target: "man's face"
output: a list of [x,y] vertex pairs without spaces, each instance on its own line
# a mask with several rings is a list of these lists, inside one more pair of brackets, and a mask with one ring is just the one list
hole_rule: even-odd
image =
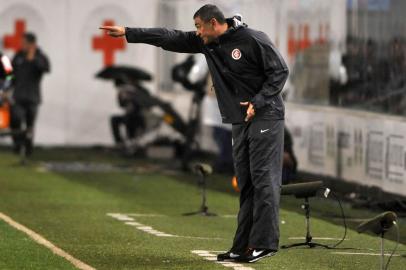
[[28,52],[30,49],[35,48],[35,43],[32,43],[26,40],[26,38],[23,38],[22,43],[22,49],[24,52]]
[[194,20],[196,28],[196,35],[200,37],[203,40],[204,44],[208,44],[214,41],[217,37],[217,35],[215,29],[217,22],[214,18],[212,19],[208,22],[204,22],[200,17],[196,17]]

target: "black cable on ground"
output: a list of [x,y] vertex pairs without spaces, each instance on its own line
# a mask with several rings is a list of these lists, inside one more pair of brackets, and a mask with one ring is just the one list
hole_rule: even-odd
[[[346,237],[347,233],[347,227],[346,220],[343,207],[342,206],[341,202],[337,195],[333,192],[330,193],[332,194],[332,195],[337,201],[340,207],[343,221],[344,227],[344,234],[343,238],[334,245],[333,246],[329,246],[330,249],[334,249],[344,241]],[[396,244],[393,250],[390,255],[388,260],[385,266],[385,270],[387,270],[390,262],[394,254],[395,254],[400,242],[400,234],[398,225],[396,221],[394,221],[394,225],[396,229],[397,235],[397,239]],[[327,192],[329,192],[331,191],[327,188],[323,188],[326,189],[328,189]],[[325,194],[326,199],[328,197],[328,193],[327,195]],[[355,248],[348,248],[351,249],[357,249]]]
[[[341,211],[342,218],[344,226],[344,234],[341,240],[340,240],[335,244],[333,246],[329,246],[330,249],[334,249],[335,248],[339,245],[345,240],[347,233],[347,225],[345,216],[343,207],[342,206],[341,202],[337,195],[329,189],[328,190],[336,200],[338,203],[340,207]],[[327,193],[327,195],[326,198],[328,195]]]

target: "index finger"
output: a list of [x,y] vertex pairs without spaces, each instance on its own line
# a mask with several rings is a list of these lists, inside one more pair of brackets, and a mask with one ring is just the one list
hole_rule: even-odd
[[102,26],[100,27],[99,28],[99,29],[104,30],[113,30],[114,28],[114,26]]

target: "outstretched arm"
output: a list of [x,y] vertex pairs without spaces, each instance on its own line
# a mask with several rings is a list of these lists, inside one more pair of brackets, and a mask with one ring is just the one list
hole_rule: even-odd
[[152,45],[163,48],[165,50],[176,52],[185,53],[201,53],[203,44],[202,41],[193,31],[189,32],[185,32],[177,30],[171,30],[164,28],[133,28],[118,26],[104,26],[99,28],[107,31],[108,35],[115,37],[120,37],[125,36],[128,43],[144,43]]

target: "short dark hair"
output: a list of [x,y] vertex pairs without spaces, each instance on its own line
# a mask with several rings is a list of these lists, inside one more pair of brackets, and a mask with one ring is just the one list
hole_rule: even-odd
[[194,20],[197,16],[198,17],[205,22],[209,22],[212,18],[214,18],[220,23],[224,23],[227,21],[226,20],[223,13],[217,6],[210,4],[206,4],[197,10],[194,15],[193,18]]
[[36,43],[36,38],[35,34],[30,32],[25,32],[23,36],[25,40],[29,43],[33,44]]

